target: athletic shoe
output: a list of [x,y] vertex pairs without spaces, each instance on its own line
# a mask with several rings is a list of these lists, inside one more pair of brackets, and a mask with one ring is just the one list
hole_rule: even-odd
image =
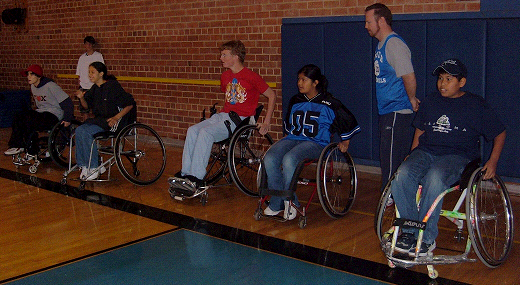
[[292,220],[296,217],[297,213],[297,211],[295,207],[291,205],[289,201],[284,201],[285,208],[284,211],[284,218],[287,220]]
[[3,153],[6,155],[15,155],[20,153],[24,151],[24,148],[10,148]]
[[269,216],[273,216],[278,215],[281,211],[282,213],[282,210],[276,211],[272,210],[268,205],[264,210],[264,215]]
[[402,233],[397,239],[395,249],[395,251],[403,253],[408,253],[413,249],[415,249],[416,239],[414,235],[410,233]]
[[179,171],[173,176],[176,178],[185,178],[186,177],[184,174],[183,176],[181,171]]
[[[418,257],[424,257],[430,254],[436,247],[436,243],[435,241],[431,244],[427,244],[429,243],[423,242],[421,243],[421,247],[419,252]],[[409,254],[411,256],[415,256],[415,252],[416,246],[412,246],[414,247],[410,249]]]
[[106,171],[106,168],[103,166],[99,169],[96,168],[91,171],[89,175],[88,174],[84,176],[83,177],[84,180],[89,181],[98,179],[98,177]]
[[80,179],[84,179],[84,177],[86,177],[88,173],[88,168],[86,167],[79,167],[81,168]]
[[204,180],[199,179],[196,177],[192,175],[186,175],[185,174],[184,179],[189,181],[193,183],[194,187],[197,189],[201,188],[205,186],[205,184]]

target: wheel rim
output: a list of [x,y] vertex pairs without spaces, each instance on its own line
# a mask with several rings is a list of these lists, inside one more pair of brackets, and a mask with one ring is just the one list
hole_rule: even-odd
[[124,128],[116,138],[115,154],[118,167],[123,176],[132,183],[139,185],[148,185],[158,180],[164,171],[166,162],[166,156],[164,144],[158,134],[151,128],[142,124],[132,124]]
[[269,148],[272,144],[272,138],[267,134],[263,136],[258,132],[255,125],[247,125],[236,131],[231,140],[228,156],[229,169],[233,181],[242,192],[249,196],[258,197],[259,195],[259,191],[257,183],[257,176],[261,160]]
[[322,153],[326,155],[324,159],[322,154],[318,163],[318,195],[321,204],[327,214],[335,219],[345,215],[352,206],[355,198],[357,183],[355,167],[349,155],[341,152],[336,144],[329,144]]
[[467,199],[467,212],[469,213],[468,228],[473,247],[478,257],[489,267],[495,267],[503,263],[508,256],[513,238],[513,219],[511,206],[508,194],[502,181],[497,177],[491,180],[482,181],[483,173],[478,169],[472,177]]

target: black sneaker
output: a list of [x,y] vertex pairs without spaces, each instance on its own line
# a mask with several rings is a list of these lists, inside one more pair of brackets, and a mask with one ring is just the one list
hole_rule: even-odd
[[[419,252],[418,257],[424,257],[431,253],[436,247],[436,243],[435,241],[431,244],[430,244],[423,242],[421,243],[421,247]],[[415,251],[416,247],[415,244],[411,250],[410,248],[409,255],[411,256],[415,256]]]
[[197,177],[191,175],[187,175],[183,178],[188,180],[192,182],[197,189],[205,186],[205,184],[203,180],[197,178]]
[[174,177],[179,178],[184,178],[187,176],[182,175],[182,173],[183,172],[179,171],[174,175]]
[[395,251],[403,253],[408,253],[413,249],[415,249],[416,239],[414,235],[410,233],[402,233],[397,239],[395,249]]

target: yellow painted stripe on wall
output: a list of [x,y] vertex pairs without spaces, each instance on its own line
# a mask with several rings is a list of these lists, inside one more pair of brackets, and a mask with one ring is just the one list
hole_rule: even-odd
[[[117,79],[121,81],[126,81],[149,82],[166,83],[181,84],[204,85],[212,85],[219,86],[221,81],[217,80],[206,80],[186,79],[164,78],[142,77],[138,77],[118,76]],[[65,74],[58,74],[57,77],[62,78],[77,79],[78,77],[77,75]],[[270,87],[275,88],[277,84],[275,83],[267,83]]]

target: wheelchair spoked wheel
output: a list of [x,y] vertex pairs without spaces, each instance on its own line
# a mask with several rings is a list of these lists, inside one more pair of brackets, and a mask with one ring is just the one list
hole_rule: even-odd
[[249,196],[255,197],[259,197],[259,191],[257,183],[257,176],[260,165],[260,162],[266,152],[273,143],[272,137],[268,134],[262,136],[255,125],[245,125],[234,132],[229,145],[228,156],[228,162],[230,174],[233,181],[242,192]]
[[208,184],[212,184],[218,181],[222,177],[227,164],[227,156],[228,148],[226,144],[214,143],[211,151],[209,160],[208,165],[206,169],[206,175],[203,180]]
[[469,213],[467,221],[468,232],[471,239],[474,250],[481,261],[487,266],[493,268],[498,266],[504,262],[510,251],[513,239],[513,216],[511,204],[507,190],[502,180],[497,176],[489,180],[482,180],[484,174],[480,168],[473,173],[468,188],[466,199],[466,213]]
[[134,123],[127,126],[122,129],[116,138],[114,153],[117,165],[122,175],[129,181],[137,185],[150,185],[159,179],[164,171],[166,163],[166,156],[164,143],[158,134],[150,127],[146,125],[138,123]]
[[396,217],[396,208],[393,202],[390,189],[391,184],[394,179],[395,173],[385,187],[379,201],[374,221],[374,227],[376,231],[376,234],[380,242],[390,240],[393,233],[394,226],[393,228],[394,221]]
[[[52,160],[59,166],[67,169],[69,166],[69,157],[71,150],[74,146],[74,140],[71,141],[70,139],[75,130],[81,123],[75,120],[72,120],[71,124],[67,127],[60,123],[56,124],[52,129],[48,138],[48,143],[49,153]],[[73,158],[71,161],[71,165],[75,165],[75,161]],[[74,151],[72,151],[72,155],[74,156]]]
[[327,214],[331,217],[336,219],[346,215],[352,206],[355,199],[357,187],[357,177],[354,162],[348,153],[341,152],[336,143],[331,143],[324,148],[318,162],[317,175],[316,179],[317,183],[317,191],[320,203]]

